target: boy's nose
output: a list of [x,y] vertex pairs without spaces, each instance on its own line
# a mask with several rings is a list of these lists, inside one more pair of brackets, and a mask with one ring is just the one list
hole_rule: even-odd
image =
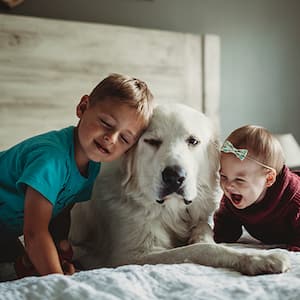
[[117,140],[118,136],[116,132],[112,132],[114,133],[106,133],[104,136],[104,141],[108,144],[115,144]]

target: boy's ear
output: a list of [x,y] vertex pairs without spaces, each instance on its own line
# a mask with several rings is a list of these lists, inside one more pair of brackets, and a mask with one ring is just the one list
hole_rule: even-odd
[[266,186],[269,187],[273,185],[276,180],[276,172],[273,168],[273,170],[270,170],[266,176],[267,176],[266,179]]
[[81,118],[85,110],[88,108],[89,104],[89,97],[88,95],[84,95],[81,99],[79,103],[76,108],[76,114],[78,118]]

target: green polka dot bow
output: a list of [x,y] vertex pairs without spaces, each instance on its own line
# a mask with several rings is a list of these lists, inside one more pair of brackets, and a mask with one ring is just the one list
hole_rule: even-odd
[[227,140],[226,140],[222,146],[221,149],[222,152],[227,153],[232,153],[238,158],[241,160],[244,160],[246,158],[248,151],[247,149],[239,149],[235,148],[231,142]]

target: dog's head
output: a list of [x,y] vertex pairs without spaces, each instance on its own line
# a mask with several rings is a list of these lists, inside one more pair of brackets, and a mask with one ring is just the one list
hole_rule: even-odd
[[145,196],[146,198],[162,204],[171,199],[177,198],[187,205],[197,198],[201,194],[211,192],[216,186],[219,161],[218,156],[218,142],[215,131],[211,122],[205,115],[187,106],[180,104],[169,104],[167,105],[158,105],[155,110],[150,125],[137,144],[124,158],[126,173],[125,178],[123,182],[126,192],[135,192]]

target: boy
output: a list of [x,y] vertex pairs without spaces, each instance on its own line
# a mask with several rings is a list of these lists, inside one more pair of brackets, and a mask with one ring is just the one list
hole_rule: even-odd
[[[89,95],[84,95],[77,106],[76,113],[79,121],[76,127],[72,126],[58,131],[53,131],[30,138],[5,151],[0,153],[0,262],[15,261],[17,257],[24,254],[24,250],[17,237],[24,234],[25,252],[39,274],[44,275],[53,273],[70,274],[74,273],[74,266],[62,258],[64,251],[68,252],[70,245],[66,241],[70,223],[70,208],[77,202],[88,200],[91,195],[93,183],[99,171],[101,162],[108,162],[117,159],[134,145],[147,126],[153,112],[153,96],[145,83],[135,78],[116,74],[112,74],[99,83]],[[29,261],[25,259],[23,266]]]

